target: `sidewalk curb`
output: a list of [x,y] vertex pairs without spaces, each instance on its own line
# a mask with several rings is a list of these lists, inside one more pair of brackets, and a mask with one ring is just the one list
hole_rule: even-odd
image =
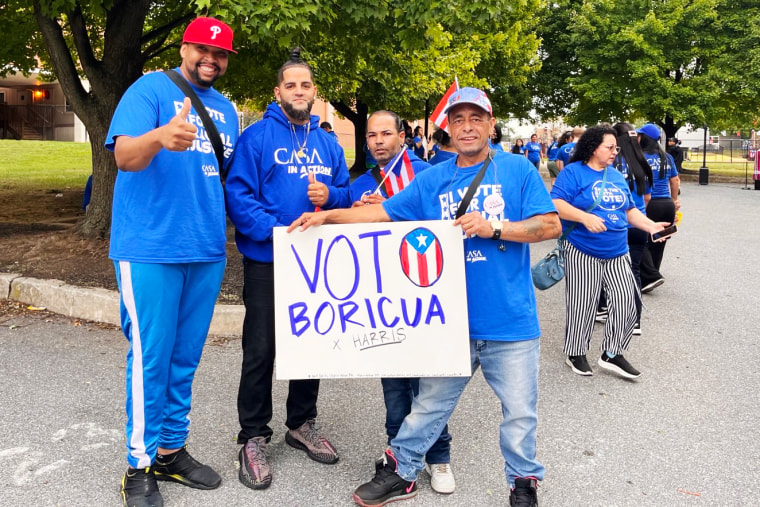
[[[52,312],[69,317],[116,325],[120,325],[120,300],[118,292],[100,288],[87,288],[69,285],[62,281],[53,279],[45,280],[26,277],[12,273],[0,273],[0,297],[11,299],[33,306],[43,307]],[[216,305],[209,332],[212,336],[240,336],[245,309],[243,305]]]

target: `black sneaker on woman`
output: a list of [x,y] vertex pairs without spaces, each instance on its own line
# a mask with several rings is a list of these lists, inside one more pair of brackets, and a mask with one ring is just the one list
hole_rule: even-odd
[[207,490],[214,489],[220,485],[222,480],[218,473],[208,466],[200,463],[189,454],[185,447],[178,451],[167,455],[157,455],[153,467],[153,471],[157,480],[170,481],[176,482],[192,488]]
[[613,357],[610,357],[605,350],[598,362],[599,366],[628,379],[636,379],[642,374],[636,369],[624,358],[622,354],[617,354]]

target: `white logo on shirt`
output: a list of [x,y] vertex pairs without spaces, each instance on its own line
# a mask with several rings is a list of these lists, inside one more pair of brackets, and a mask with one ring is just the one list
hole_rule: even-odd
[[466,257],[466,262],[472,263],[480,261],[486,261],[487,259],[481,252],[480,250],[471,250],[467,252]]

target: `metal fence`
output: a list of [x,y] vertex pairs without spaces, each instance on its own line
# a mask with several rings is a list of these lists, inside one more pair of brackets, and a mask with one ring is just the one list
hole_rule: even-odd
[[731,163],[742,163],[748,160],[754,161],[757,156],[760,149],[760,139],[739,139],[719,138],[717,143],[708,143],[705,151],[705,146],[701,145],[688,148],[683,147],[685,159],[693,161],[701,161],[705,152],[712,161]]

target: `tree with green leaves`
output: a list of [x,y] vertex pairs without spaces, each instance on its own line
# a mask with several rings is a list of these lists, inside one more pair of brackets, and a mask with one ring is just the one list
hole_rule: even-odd
[[757,57],[760,50],[760,4],[749,0],[634,0],[623,2],[612,0],[559,0],[549,4],[544,12],[541,34],[543,66],[535,79],[538,109],[546,115],[565,116],[571,123],[590,124],[601,121],[644,120],[658,123],[670,138],[684,124],[701,125],[706,123],[715,129],[732,128],[746,124],[756,117],[760,101],[760,64]]
[[136,0],[77,1],[73,0],[35,1],[12,0],[0,3],[0,30],[11,36],[0,50],[0,73],[5,74],[11,71],[27,72],[37,67],[38,57],[44,74],[57,78],[73,110],[85,125],[91,141],[93,169],[93,194],[86,218],[80,225],[80,230],[85,236],[104,237],[110,228],[112,191],[117,169],[112,153],[103,147],[112,115],[124,91],[143,74],[144,68],[164,64],[169,49],[177,49],[176,37],[186,22],[195,16],[190,1],[156,2]]
[[[425,0],[397,4],[386,1],[318,2],[314,5],[316,20],[310,23],[296,16],[272,19],[267,16],[267,24],[291,26],[287,38],[272,38],[262,32],[255,14],[268,12],[270,0],[256,2],[258,13],[251,11],[238,0],[213,1],[216,11],[225,19],[240,15],[242,10],[252,13],[242,27],[240,62],[228,72],[228,90],[236,98],[251,98],[261,108],[272,99],[277,67],[286,60],[289,46],[302,46],[304,58],[314,67],[320,97],[331,102],[339,113],[353,122],[355,128],[356,154],[362,153],[367,113],[379,109],[392,109],[407,118],[421,118],[425,113],[426,102],[431,110],[457,75],[462,86],[476,86],[488,90],[497,113],[525,114],[530,108],[530,97],[524,93],[525,84],[537,61],[535,57],[538,41],[525,21],[535,17],[540,7],[539,0],[519,2],[492,0],[482,2]],[[357,157],[356,173],[363,169],[364,157]]]
[[117,170],[112,155],[103,146],[112,114],[123,92],[146,70],[171,67],[179,62],[178,49],[183,27],[198,13],[220,17],[233,27],[238,54],[231,60],[228,74],[215,85],[235,100],[245,100],[261,107],[273,99],[276,72],[294,45],[303,46],[306,59],[314,66],[321,96],[335,105],[337,110],[355,123],[358,154],[362,151],[367,112],[377,109],[392,109],[411,119],[423,116],[427,100],[437,101],[457,75],[462,86],[478,86],[489,90],[496,113],[525,114],[531,107],[524,85],[537,64],[535,56],[538,41],[526,21],[535,18],[542,0],[488,0],[483,2],[424,0],[399,4],[383,1],[296,0],[285,3],[273,0],[179,0],[175,2],[140,0],[3,0],[0,4],[0,29],[8,36],[0,52],[0,73],[35,69],[37,55],[44,70],[59,81],[74,111],[87,127],[93,150],[93,199],[79,231],[88,236],[105,236],[109,229],[113,185]]

